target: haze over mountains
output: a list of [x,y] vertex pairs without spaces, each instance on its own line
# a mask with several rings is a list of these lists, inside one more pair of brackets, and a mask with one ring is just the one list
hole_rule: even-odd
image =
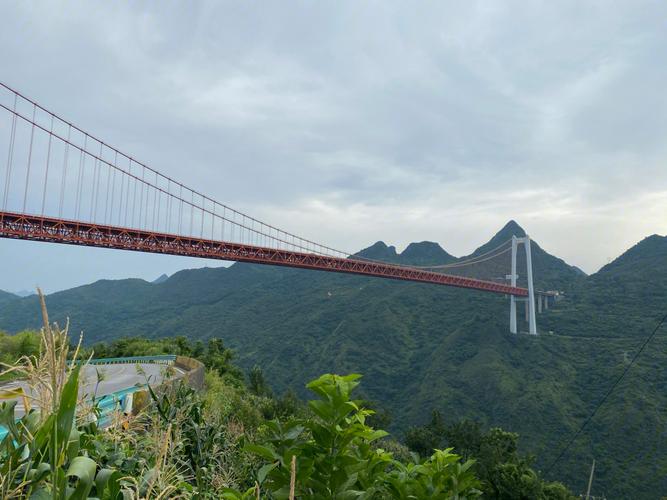
[[[667,296],[667,238],[655,235],[645,239],[590,277],[534,244],[532,248],[536,287],[565,291],[564,301],[538,317],[539,338],[508,334],[508,300],[503,296],[416,283],[247,264],[182,271],[157,284],[139,280],[101,281],[48,296],[50,317],[61,322],[70,317],[73,332],[84,331],[87,343],[136,335],[151,337],[179,335],[202,339],[222,337],[244,367],[260,364],[277,392],[291,387],[303,394],[303,383],[324,372],[363,372],[366,396],[392,411],[396,431],[428,419],[431,409],[440,409],[448,420],[466,417],[521,433],[522,447],[541,458],[537,468],[545,468],[626,366],[642,340],[662,315]],[[583,489],[590,460],[597,459],[596,483],[620,497],[641,496],[651,499],[653,491],[667,491],[667,478],[658,468],[667,461],[664,423],[667,404],[667,344],[662,335],[654,340],[564,459],[553,470],[554,477],[566,480],[575,492]],[[457,260],[434,242],[413,243],[400,253],[381,241],[359,252],[364,257],[416,265],[444,264]],[[39,327],[37,300],[0,293],[0,328],[12,331]],[[513,220],[471,255],[485,254],[514,235],[525,234]]]

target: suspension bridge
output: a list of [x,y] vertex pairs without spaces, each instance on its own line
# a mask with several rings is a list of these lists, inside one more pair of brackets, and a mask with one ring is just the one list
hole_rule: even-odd
[[[255,263],[370,276],[464,288],[511,296],[510,330],[516,333],[516,301],[525,301],[529,333],[536,334],[535,305],[548,307],[550,292],[534,291],[529,237],[513,238],[488,252],[446,265],[424,266],[401,265],[369,259],[303,238],[234,209],[184,185],[101,140],[5,84],[0,84],[0,153],[5,160],[4,177],[0,176],[0,237],[37,241]],[[517,286],[517,246],[524,243],[527,287]],[[497,277],[498,268],[488,264],[506,254],[511,254],[510,274]],[[485,269],[494,277],[483,279],[466,272],[474,266]]]

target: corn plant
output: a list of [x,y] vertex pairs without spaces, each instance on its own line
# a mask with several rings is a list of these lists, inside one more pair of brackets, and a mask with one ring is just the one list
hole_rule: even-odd
[[119,499],[120,489],[119,474],[111,469],[100,468],[94,460],[80,453],[81,432],[74,427],[80,366],[73,369],[57,397],[58,403],[56,411],[44,416],[33,410],[16,422],[14,409],[17,402],[6,402],[0,405],[0,424],[8,428],[8,434],[0,444],[0,475],[3,479],[3,497],[18,497],[42,499],[86,499],[94,488],[98,498]]
[[132,478],[125,476],[123,471],[104,465],[103,457],[106,441],[94,422],[76,427],[76,416],[79,399],[79,381],[81,366],[77,362],[81,339],[72,353],[69,347],[68,324],[63,330],[56,324],[50,324],[43,294],[39,291],[44,325],[40,332],[41,344],[38,356],[24,356],[3,372],[20,375],[29,389],[27,393],[33,405],[18,421],[15,414],[16,401],[3,402],[0,406],[0,424],[8,430],[7,434],[0,442],[0,497],[62,500],[74,500],[94,497],[103,500],[117,500],[121,498],[145,499],[177,496],[178,487],[171,482],[170,465],[166,449],[154,459],[152,468],[145,467]]
[[203,401],[193,389],[180,382],[158,394],[149,386],[149,391],[154,403],[157,426],[167,427],[169,433],[176,444],[173,455],[174,462],[193,486],[193,491],[198,498],[220,498],[219,489],[244,480],[236,474],[245,467],[240,462],[241,455],[235,440],[229,437],[227,429],[216,419],[205,413]]

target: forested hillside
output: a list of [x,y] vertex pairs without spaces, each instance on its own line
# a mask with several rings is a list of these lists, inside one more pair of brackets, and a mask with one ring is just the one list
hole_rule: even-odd
[[[41,386],[53,399],[35,398],[32,410],[16,419],[17,400],[0,402],[0,497],[20,499],[63,498],[114,500],[121,498],[180,498],[237,500],[295,498],[441,499],[468,498],[568,500],[576,497],[560,482],[547,481],[531,467],[534,460],[518,451],[516,434],[497,428],[485,429],[470,420],[446,423],[436,411],[427,425],[411,427],[402,443],[381,428],[388,420],[386,412],[374,412],[367,402],[356,398],[361,375],[324,374],[306,385],[312,399],[306,404],[289,391],[276,396],[257,364],[246,375],[233,363],[234,353],[219,339],[191,341],[181,336],[149,340],[135,336],[71,351],[68,331],[45,322],[43,330],[10,335],[0,332],[0,351],[7,355],[0,367],[0,378],[18,374],[32,391]],[[81,393],[80,364],[91,357],[112,358],[158,354],[184,355],[202,376],[180,380],[173,366],[163,366],[163,384],[147,379],[147,393],[140,388],[131,398],[132,411],[115,410],[96,385],[93,394],[85,394],[77,406],[77,393]],[[112,376],[113,367],[97,365],[97,381]],[[69,360],[71,369],[61,371]],[[26,481],[24,471],[33,471]]]
[[0,304],[3,304],[14,300],[20,298],[19,296],[0,290]]
[[[643,338],[656,323],[667,300],[667,237],[651,236],[594,275],[589,277],[533,244],[533,260],[537,287],[565,292],[565,299],[538,318],[539,338],[508,334],[508,303],[506,297],[436,286],[317,272],[237,264],[227,268],[202,269],[180,272],[157,285],[138,280],[103,281],[48,296],[51,317],[59,321],[71,316],[73,331],[84,330],[88,342],[140,335],[150,337],[184,335],[192,339],[223,338],[246,369],[259,363],[277,392],[291,387],[304,397],[304,383],[325,372],[364,374],[363,394],[388,409],[393,416],[392,430],[401,433],[411,425],[425,423],[436,408],[449,423],[466,417],[521,434],[520,449],[538,455],[537,468],[546,468],[627,364]],[[664,336],[659,334],[565,459],[555,465],[550,476],[566,481],[575,493],[584,489],[591,460],[596,458],[596,491],[615,497],[654,498],[656,491],[667,492],[667,478],[662,469],[667,463],[667,444],[663,435],[667,397],[667,359]],[[400,254],[381,242],[361,252],[363,256],[419,265],[453,262],[454,258],[434,243],[413,244]],[[35,297],[0,303],[0,328],[14,331],[37,326]],[[512,222],[472,254],[480,255],[524,230]]]

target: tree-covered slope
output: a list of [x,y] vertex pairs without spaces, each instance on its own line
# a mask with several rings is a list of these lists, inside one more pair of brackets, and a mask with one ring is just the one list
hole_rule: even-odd
[[1,290],[0,291],[0,305],[20,298],[20,297],[14,294]]
[[[325,372],[363,372],[365,394],[393,412],[395,431],[426,420],[434,408],[453,421],[465,416],[520,433],[522,448],[539,456],[538,467],[545,468],[622,371],[667,301],[667,246],[664,238],[651,237],[590,278],[532,243],[535,278],[539,287],[564,291],[566,298],[538,318],[540,337],[508,334],[508,300],[502,296],[429,285],[311,271],[239,264],[224,268],[181,271],[162,283],[152,284],[139,280],[103,281],[48,296],[52,319],[73,318],[73,331],[85,330],[88,342],[137,335],[152,337],[183,335],[193,338],[222,337],[237,353],[240,363],[247,368],[258,362],[276,391],[291,387],[303,394],[303,383]],[[596,485],[612,497],[654,497],[656,491],[667,492],[667,479],[657,469],[667,463],[667,449],[663,437],[667,389],[665,342],[657,337],[569,454],[552,472],[554,478],[565,479],[576,493],[585,487],[587,469],[593,457],[598,461]],[[414,244],[401,254],[380,242],[359,253],[365,257],[419,265],[449,264],[455,259],[435,244]],[[0,327],[14,331],[37,325],[37,301],[30,297],[0,306]],[[511,222],[472,256],[484,254],[523,229]],[[520,256],[519,273],[526,267]]]

